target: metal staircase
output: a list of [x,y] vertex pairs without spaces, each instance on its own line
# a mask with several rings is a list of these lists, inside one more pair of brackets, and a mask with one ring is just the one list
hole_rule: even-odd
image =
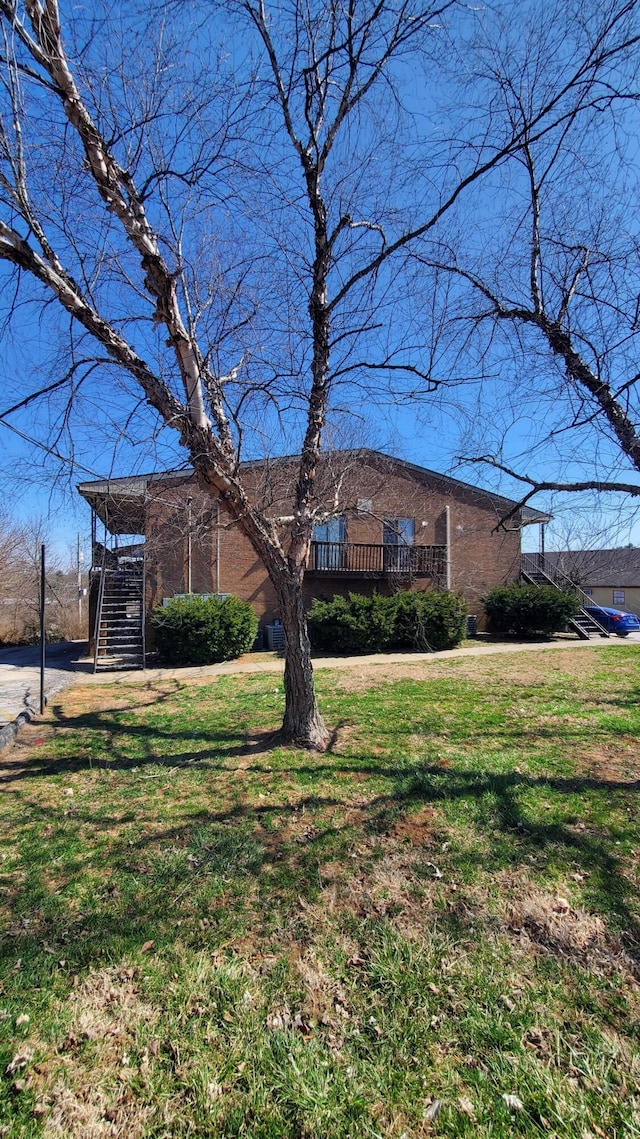
[[542,554],[523,554],[521,558],[521,577],[526,583],[540,587],[548,586],[577,595],[581,606],[577,614],[568,621],[568,625],[582,639],[589,639],[593,636],[610,637],[610,633],[585,610],[587,606],[594,607],[594,602],[584,591],[574,584],[569,577],[556,567],[551,565]]
[[145,668],[144,609],[144,570],[142,561],[107,569],[104,563],[101,571],[95,625],[95,641],[94,672],[106,670]]

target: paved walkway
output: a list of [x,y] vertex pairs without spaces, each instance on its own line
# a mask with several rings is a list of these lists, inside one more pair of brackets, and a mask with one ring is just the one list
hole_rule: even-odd
[[[78,642],[47,646],[45,693],[49,698],[70,683],[95,684],[128,684],[153,685],[167,680],[186,681],[192,679],[203,683],[214,676],[244,673],[283,673],[284,660],[271,653],[248,654],[241,659],[214,665],[185,668],[160,668],[93,674],[93,661],[85,656],[87,644]],[[483,656],[521,651],[551,651],[572,648],[586,651],[590,648],[633,643],[640,645],[640,633],[633,633],[625,640],[615,637],[582,641],[561,637],[551,642],[497,643],[480,638],[477,644],[435,654],[425,653],[394,653],[352,657],[319,657],[314,660],[315,670],[334,669],[347,670],[366,665],[383,669],[392,664],[432,662],[464,656]],[[35,646],[0,649],[0,748],[15,739],[16,727],[39,712],[39,648]]]
[[[553,641],[527,642],[493,642],[480,636],[476,645],[433,653],[389,653],[352,657],[335,657],[323,656],[314,658],[314,670],[335,669],[349,670],[362,665],[371,665],[383,668],[391,664],[434,662],[462,656],[482,656],[520,651],[548,651],[570,648],[583,649],[640,642],[640,631],[624,639],[613,637],[583,641],[567,636]],[[145,670],[121,671],[94,675],[92,671],[93,663],[86,658],[75,666],[86,673],[81,679],[81,683],[150,684],[171,680],[205,679],[209,677],[242,673],[283,673],[285,660],[272,653],[253,653],[236,660],[208,666],[169,668],[150,667]]]
[[[0,649],[0,729],[16,720],[18,716],[24,713],[31,715],[39,712],[40,692],[40,646],[21,646]],[[72,642],[46,646],[45,695],[50,696],[68,684],[73,678],[74,667],[87,650],[84,642]]]

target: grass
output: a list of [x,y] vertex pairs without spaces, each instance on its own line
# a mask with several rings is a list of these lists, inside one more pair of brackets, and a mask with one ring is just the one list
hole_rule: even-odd
[[247,1137],[251,1139],[541,1135],[585,1138],[640,1136],[640,905],[638,894],[640,755],[640,658],[636,647],[622,646],[454,659],[384,668],[357,663],[350,672],[317,671],[320,699],[335,740],[325,756],[269,745],[283,708],[282,681],[275,675],[220,676],[213,685],[81,686],[67,691],[44,723],[30,727],[19,746],[4,754],[1,847],[0,1134],[8,1136]]

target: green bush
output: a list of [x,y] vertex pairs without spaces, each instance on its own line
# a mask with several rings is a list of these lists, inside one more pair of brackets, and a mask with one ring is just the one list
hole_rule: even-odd
[[383,650],[392,640],[394,625],[394,614],[388,603],[390,599],[375,594],[370,597],[350,593],[348,599],[338,596],[329,601],[315,599],[308,615],[309,634],[313,647],[322,651],[351,654],[375,653]]
[[562,592],[550,586],[540,586],[513,584],[494,588],[483,601],[490,631],[501,633],[512,632],[519,636],[548,635],[563,630],[569,619],[579,610],[579,603],[575,595]]
[[466,632],[467,607],[462,599],[448,592],[419,591],[412,593],[399,593],[389,600],[393,601],[395,612],[395,623],[392,647],[425,651],[429,650],[440,651],[453,648],[460,644]]
[[153,612],[151,620],[160,663],[171,665],[205,665],[235,658],[250,649],[256,637],[258,623],[250,604],[232,596],[223,599],[215,597],[203,598],[195,595],[182,598],[174,598],[165,606],[159,606]]
[[467,611],[463,601],[451,594],[420,591],[416,593],[399,593],[389,597],[349,594],[348,598],[336,597],[331,600],[315,600],[308,616],[309,635],[314,648],[323,651],[354,654],[373,653],[398,648],[440,651],[458,645],[465,633]]

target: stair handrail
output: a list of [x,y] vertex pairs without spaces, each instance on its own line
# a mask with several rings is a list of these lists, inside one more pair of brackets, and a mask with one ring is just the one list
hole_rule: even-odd
[[104,594],[106,571],[106,556],[107,552],[106,545],[103,545],[102,552],[102,563],[100,569],[100,573],[99,586],[94,627],[94,666],[93,670],[94,674],[97,672],[99,637],[99,631],[100,627]]
[[[581,610],[587,608],[596,608],[604,613],[604,608],[600,605],[578,585],[572,581],[569,576],[557,567],[552,567],[541,554],[522,554],[522,572],[530,576],[535,573],[542,574],[555,588],[560,588],[560,578],[566,583],[565,588],[579,596]],[[531,568],[527,568],[527,558],[532,560]],[[603,632],[607,633],[605,626],[600,626]],[[599,621],[592,617],[595,623],[599,625]]]

